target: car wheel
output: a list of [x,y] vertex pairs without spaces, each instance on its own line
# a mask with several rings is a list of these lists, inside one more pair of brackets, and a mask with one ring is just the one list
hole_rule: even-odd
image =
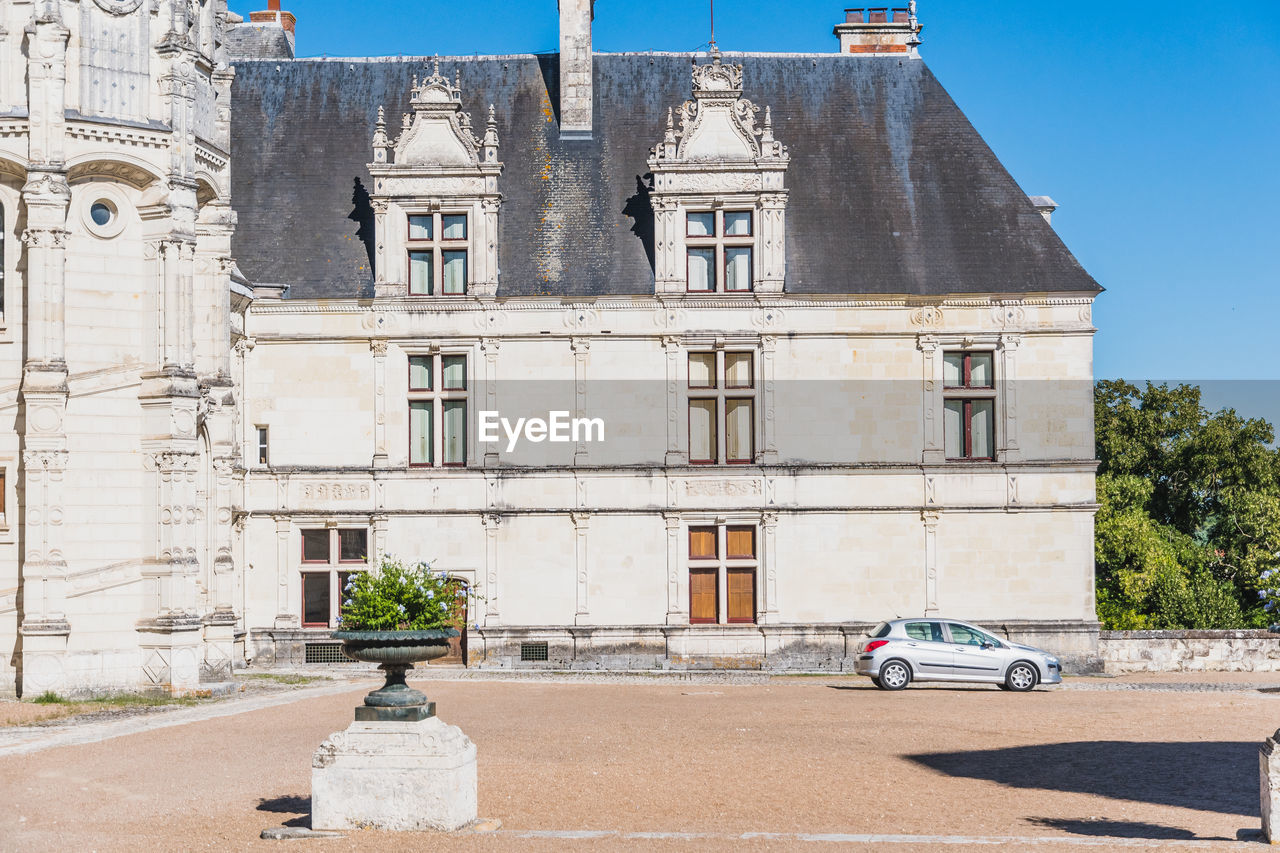
[[1038,680],[1036,670],[1031,664],[1021,661],[1012,665],[1007,672],[1005,682],[1007,689],[1017,692],[1026,692],[1031,690],[1035,687]]
[[900,690],[906,687],[911,682],[911,671],[909,666],[903,661],[895,659],[887,662],[880,667],[877,684],[881,689],[893,691]]

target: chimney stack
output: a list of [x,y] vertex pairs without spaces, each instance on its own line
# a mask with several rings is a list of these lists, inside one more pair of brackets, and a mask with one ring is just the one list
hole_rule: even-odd
[[560,26],[559,80],[560,134],[562,139],[591,139],[593,130],[593,69],[591,33],[595,0],[559,0]]
[[292,45],[295,38],[296,18],[293,13],[281,10],[281,0],[268,0],[268,9],[264,11],[250,12],[249,19],[251,23],[266,24],[278,24],[285,30]]
[[916,3],[912,0],[906,8],[868,7],[846,9],[846,21],[836,26],[833,31],[840,41],[840,52],[844,54],[865,55],[918,55],[919,35],[921,28],[916,17]]
[[1058,207],[1057,203],[1051,198],[1047,196],[1031,196],[1030,199],[1033,205],[1041,214],[1047,223],[1051,224],[1052,215]]

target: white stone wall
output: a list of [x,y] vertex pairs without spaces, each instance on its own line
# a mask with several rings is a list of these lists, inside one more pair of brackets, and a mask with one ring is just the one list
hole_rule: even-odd
[[[692,524],[747,524],[758,526],[757,617],[762,624],[801,625],[864,622],[927,611],[971,618],[1085,624],[1093,622],[1091,360],[1088,299],[1026,300],[1013,310],[965,301],[924,310],[900,303],[785,296],[765,309],[750,301],[683,299],[666,309],[655,299],[602,300],[581,307],[531,300],[258,301],[247,315],[247,409],[253,422],[271,425],[271,467],[246,462],[246,610],[251,628],[294,627],[300,610],[300,531],[304,526],[368,524],[376,552],[424,559],[467,580],[481,597],[468,621],[483,628],[680,625],[688,623],[688,527]],[[752,465],[688,465],[687,353],[717,348],[756,353],[756,463]],[[943,399],[921,340],[938,340],[937,353],[983,341],[998,353],[997,461],[949,463],[926,456],[927,413]],[[466,468],[408,468],[408,356],[432,353],[464,353],[469,361],[470,444]],[[481,446],[474,441],[476,412],[492,406],[505,415],[545,414],[548,406],[607,418],[610,441],[602,445]],[[690,638],[715,631],[696,625]]]

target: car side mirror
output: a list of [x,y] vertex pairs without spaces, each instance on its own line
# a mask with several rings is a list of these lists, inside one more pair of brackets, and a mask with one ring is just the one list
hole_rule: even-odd
[[984,641],[981,645],[982,650],[989,650],[995,647],[995,644],[990,641]]

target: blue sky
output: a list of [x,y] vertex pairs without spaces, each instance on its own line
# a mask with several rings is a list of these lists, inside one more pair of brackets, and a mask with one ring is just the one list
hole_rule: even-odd
[[[1136,378],[1280,380],[1274,325],[1280,321],[1280,275],[1273,254],[1280,249],[1280,3],[1222,4],[1148,2],[1061,2],[921,0],[925,60],[1028,194],[1048,194],[1062,205],[1053,222],[1066,243],[1107,291],[1096,303],[1096,376]],[[472,2],[284,0],[297,17],[299,55],[443,55],[553,51],[557,46],[557,14],[554,0]],[[829,0],[717,0],[715,37],[725,51],[833,51],[832,29],[846,4]],[[598,51],[699,49],[709,39],[708,2],[596,0],[595,47]],[[1280,388],[1280,383],[1238,385],[1249,395]],[[232,0],[232,9],[244,14],[267,3]],[[1280,415],[1280,399],[1266,406]]]

